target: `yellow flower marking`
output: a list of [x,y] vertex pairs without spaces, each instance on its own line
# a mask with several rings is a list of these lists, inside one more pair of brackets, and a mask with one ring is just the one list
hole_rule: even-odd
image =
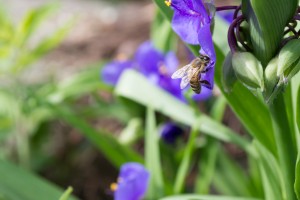
[[168,7],[170,7],[172,3],[172,0],[166,0],[165,3]]
[[113,191],[113,192],[117,190],[118,186],[118,184],[116,183],[112,183],[110,186],[111,191]]

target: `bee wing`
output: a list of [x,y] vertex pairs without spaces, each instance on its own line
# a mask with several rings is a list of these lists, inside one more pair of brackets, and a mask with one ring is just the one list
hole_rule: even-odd
[[187,75],[183,77],[182,77],[180,85],[180,88],[183,89],[189,84],[190,80],[189,76]]
[[191,66],[189,63],[188,65],[186,65],[183,67],[179,69],[172,74],[171,78],[174,79],[182,78],[187,75],[187,72]]

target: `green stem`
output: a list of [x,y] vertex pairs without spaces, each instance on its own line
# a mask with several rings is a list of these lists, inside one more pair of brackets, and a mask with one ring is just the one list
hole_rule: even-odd
[[185,149],[184,154],[183,160],[181,162],[176,176],[174,188],[174,194],[177,194],[181,193],[184,187],[184,184],[186,176],[188,172],[189,168],[191,162],[192,154],[195,148],[195,141],[199,131],[196,124],[192,128],[192,130],[189,137],[188,143]]
[[271,113],[272,121],[278,154],[278,158],[281,168],[285,183],[284,184],[285,192],[284,196],[286,200],[297,200],[293,189],[293,185],[295,180],[295,173],[296,153],[293,147],[293,140],[290,136],[291,129],[290,128],[283,95],[281,93],[269,106]]

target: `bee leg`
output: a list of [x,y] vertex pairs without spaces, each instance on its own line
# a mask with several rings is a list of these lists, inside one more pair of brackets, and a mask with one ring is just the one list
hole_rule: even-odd
[[200,81],[201,85],[202,85],[208,88],[208,89],[212,89],[212,85],[206,80],[202,80]]
[[211,70],[213,68],[209,67],[211,68],[207,68],[202,71],[201,72],[201,73],[205,73]]

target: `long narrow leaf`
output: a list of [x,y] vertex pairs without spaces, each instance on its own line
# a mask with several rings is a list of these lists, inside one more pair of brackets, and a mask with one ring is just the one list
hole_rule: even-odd
[[[16,200],[58,200],[63,192],[63,190],[40,178],[4,160],[0,160],[0,200],[3,195],[3,199]],[[69,196],[69,200],[75,200],[78,199],[72,196]]]
[[147,198],[152,199],[157,199],[163,196],[163,190],[164,186],[163,182],[161,164],[160,160],[159,147],[159,140],[158,133],[156,128],[156,124],[155,113],[153,109],[149,107],[147,108],[146,125],[145,150],[145,163],[147,168],[150,172],[151,176],[147,194]]
[[[197,117],[196,114],[191,107],[177,99],[172,96],[165,91],[150,83],[145,77],[138,73],[132,70],[128,70],[122,74],[117,85],[115,93],[118,95],[132,100],[148,107],[149,106],[167,116],[168,116],[177,121],[192,127]],[[230,142],[235,144],[249,153],[253,155],[256,154],[254,153],[250,143],[245,139],[241,137],[236,133],[214,120],[203,114],[199,118],[198,129],[202,132],[220,140],[226,142]]]

